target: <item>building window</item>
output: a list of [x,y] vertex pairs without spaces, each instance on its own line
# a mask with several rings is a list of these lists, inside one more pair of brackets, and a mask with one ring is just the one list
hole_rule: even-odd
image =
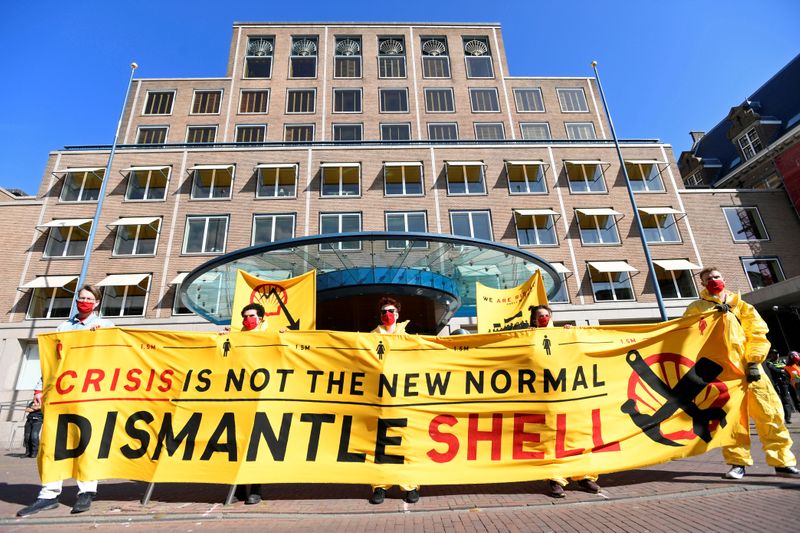
[[256,198],[296,197],[297,168],[297,164],[264,164],[256,166],[257,172],[258,184],[256,192]]
[[476,141],[477,140],[483,141],[504,140],[504,129],[502,123],[474,123]]
[[228,216],[188,216],[187,221],[183,249],[183,254],[223,254],[225,249],[228,220]]
[[222,91],[218,90],[212,91],[195,91],[192,109],[192,114],[219,114],[222,95]]
[[449,58],[447,47],[447,42],[445,37],[440,37],[430,38],[422,37],[421,41],[423,76],[425,78],[450,78]]
[[610,209],[604,209],[577,209],[576,214],[578,222],[581,241],[583,245],[613,245],[620,244],[620,241],[616,226],[616,221],[615,217],[621,214]]
[[486,194],[486,190],[484,178],[484,166],[482,162],[478,161],[474,162],[446,162],[447,184],[448,195]]
[[548,209],[539,209],[537,210],[518,210],[514,211],[514,218],[518,242],[519,246],[554,246],[558,244],[555,229],[555,224],[553,216],[554,212]]
[[268,112],[269,90],[242,90],[240,104],[239,113],[244,114],[263,114]]
[[679,234],[675,217],[676,211],[670,208],[659,208],[639,208],[640,217],[644,233],[645,240],[649,243],[678,243],[682,241]]
[[292,42],[290,61],[290,78],[316,78],[317,54],[317,36],[312,37],[293,37]]
[[458,140],[458,129],[456,123],[428,123],[428,134],[429,140],[438,141],[443,141]]
[[[320,214],[320,234],[337,234],[357,232],[361,231],[361,213],[331,213],[329,214]],[[318,246],[321,251],[332,250],[343,250],[356,251],[361,249],[361,241],[350,241],[345,242],[323,243]]]
[[80,257],[84,256],[89,233],[91,229],[92,219],[64,219],[62,220],[54,220],[42,226],[49,228],[48,237],[43,254],[44,258],[71,257]]
[[189,315],[193,314],[192,310],[187,306],[186,306],[181,297],[181,293],[182,281],[188,273],[180,273],[171,283],[174,290],[172,313],[174,315]]
[[385,113],[408,113],[408,94],[407,89],[403,88],[401,89],[379,89],[380,112]]
[[405,124],[380,124],[381,140],[384,141],[406,141],[411,139],[411,131],[410,124],[405,123]]
[[164,126],[148,127],[142,126],[138,128],[136,144],[162,144],[166,142],[168,127]]
[[734,242],[743,242],[763,240],[768,240],[769,238],[757,207],[723,207],[723,211],[733,238]]
[[253,225],[251,245],[265,244],[294,238],[295,214],[283,214],[281,215],[255,215],[253,221]]
[[146,302],[151,276],[147,275],[140,275],[140,279],[136,283],[132,280],[125,285],[114,285],[115,281],[109,278],[123,278],[130,277],[126,275],[110,276],[99,285],[104,287],[100,314],[104,317],[144,316],[145,312]]
[[336,39],[334,62],[334,78],[360,78],[362,57],[361,52],[361,37],[343,37]]
[[688,176],[684,181],[686,187],[690,187],[697,186],[701,186],[703,183],[702,171],[698,171]]
[[[402,212],[386,213],[386,230],[390,232],[418,232],[422,233],[427,232],[426,212]],[[402,250],[408,247],[424,249],[428,247],[427,243],[423,241],[389,240],[387,243],[387,249],[397,249]]]
[[315,105],[316,89],[289,89],[287,92],[286,114],[311,113],[315,113]]
[[779,282],[785,280],[785,278],[778,258],[761,257],[751,257],[749,258],[741,258],[742,265],[751,287],[754,290],[768,286]]
[[566,161],[565,165],[570,192],[575,193],[599,193],[606,192],[606,187],[604,181],[604,177],[601,162],[572,162]]
[[594,298],[596,302],[607,301],[629,301],[635,299],[629,271],[601,271],[591,264],[589,266],[590,277]]
[[490,78],[494,77],[488,38],[484,37],[478,37],[476,38],[468,37],[463,39],[465,55],[467,78]]
[[625,165],[631,187],[634,192],[664,192],[665,190],[658,166],[658,162],[654,161],[625,161]]
[[471,107],[472,112],[500,112],[498,93],[495,88],[474,88],[469,90],[470,95]]
[[190,169],[194,174],[193,179],[191,197],[193,199],[230,199],[232,191],[232,185],[234,174],[234,165],[198,165]]
[[557,92],[562,112],[589,112],[584,90],[582,88],[557,88]]
[[362,141],[362,132],[363,128],[361,124],[335,124],[332,126],[333,134],[333,140],[346,142],[351,141]]
[[321,170],[322,177],[321,184],[321,196],[326,197],[357,196],[360,195],[360,164],[356,163],[323,163]]
[[126,200],[131,201],[164,201],[171,168],[166,167],[133,167],[129,169],[128,180],[128,186],[126,192]]
[[488,240],[492,240],[492,233],[491,220],[489,211],[455,211],[450,213],[451,221],[452,235]]
[[378,50],[379,78],[406,78],[405,50],[403,37],[379,38]]
[[116,256],[155,255],[161,220],[159,217],[150,217],[149,219],[129,218],[121,218],[110,225],[117,227],[113,255]]
[[539,88],[516,88],[513,90],[515,99],[516,107],[518,112],[543,112],[545,111],[541,89]]
[[65,202],[93,202],[98,200],[101,186],[105,171],[104,169],[92,169],[88,170],[79,170],[67,171],[64,180],[60,197],[60,201]]
[[585,123],[565,123],[565,126],[567,134],[567,138],[571,140],[592,140],[596,139],[595,129],[593,123],[589,122]]
[[699,267],[690,263],[685,260],[653,260],[657,280],[663,299],[680,299],[697,298],[697,291],[694,283],[691,269]]
[[510,194],[527,194],[546,193],[547,189],[544,177],[544,166],[542,162],[530,161],[506,161],[506,171],[509,187]]
[[147,93],[143,115],[171,115],[174,101],[175,93],[174,91],[153,91]]
[[418,196],[423,194],[423,168],[421,163],[413,162],[386,162],[384,165],[384,181],[385,189],[384,191],[386,196]]
[[274,41],[272,37],[249,37],[245,61],[245,78],[270,78],[274,48]]
[[755,127],[751,127],[737,139],[738,144],[741,150],[744,160],[746,161],[752,158],[763,149],[763,147]]
[[64,284],[58,283],[54,284],[59,286],[55,286],[37,287],[33,288],[30,301],[27,312],[26,318],[31,319],[68,318],[70,313],[72,302],[75,296],[75,292],[77,280],[77,276],[73,276],[71,281]]
[[215,140],[217,130],[217,126],[191,126],[187,128],[187,143],[213,143]]
[[265,140],[267,127],[266,125],[240,125],[236,127],[236,142],[262,142]]
[[555,269],[561,281],[560,289],[556,294],[549,298],[549,303],[569,303],[569,294],[566,276],[570,271],[565,267],[563,263],[550,263]]
[[521,123],[520,127],[523,140],[551,140],[550,128],[548,123]]
[[286,125],[284,132],[284,141],[289,142],[308,142],[314,140],[314,125]]
[[441,89],[424,89],[426,110],[429,113],[450,113],[455,111],[453,91],[451,88],[445,88]]
[[333,89],[333,113],[362,113],[362,97],[361,89]]

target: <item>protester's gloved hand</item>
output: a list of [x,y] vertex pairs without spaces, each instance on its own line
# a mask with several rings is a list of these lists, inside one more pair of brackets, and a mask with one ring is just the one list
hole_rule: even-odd
[[715,304],[715,309],[720,312],[725,313],[730,311],[731,309],[730,305],[729,305],[725,303]]
[[761,380],[761,375],[757,363],[748,363],[746,370],[746,381],[749,383]]

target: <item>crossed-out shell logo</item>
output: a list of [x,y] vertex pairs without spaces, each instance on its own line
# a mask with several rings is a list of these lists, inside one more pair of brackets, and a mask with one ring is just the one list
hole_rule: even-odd
[[257,286],[251,291],[250,302],[260,304],[264,307],[266,316],[279,316],[282,308],[281,303],[285,306],[288,301],[288,293],[282,286],[272,283],[265,283]]
[[713,433],[719,426],[726,426],[726,414],[723,408],[730,397],[727,385],[718,379],[723,367],[708,358],[701,358],[696,362],[677,353],[660,353],[643,358],[636,349],[627,353],[626,360],[632,369],[627,388],[627,399],[621,408],[644,433],[654,441],[669,446],[683,446],[698,438],[708,443]]

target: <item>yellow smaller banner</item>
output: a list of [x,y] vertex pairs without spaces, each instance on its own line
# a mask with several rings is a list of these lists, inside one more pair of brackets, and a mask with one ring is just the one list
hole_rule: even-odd
[[531,327],[529,322],[531,306],[544,305],[549,304],[541,275],[541,271],[537,270],[530,279],[515,288],[507,289],[495,289],[476,282],[478,333],[488,333],[520,329]]
[[261,279],[238,269],[232,309],[232,327],[243,306],[253,303],[261,304],[265,309],[265,316],[269,329],[312,330],[316,329],[316,271],[314,270],[293,278],[278,281]]

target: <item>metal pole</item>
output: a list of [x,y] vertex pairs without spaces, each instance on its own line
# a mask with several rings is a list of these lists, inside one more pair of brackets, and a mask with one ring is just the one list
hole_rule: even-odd
[[[90,231],[87,239],[86,248],[78,281],[76,288],[76,293],[85,283],[94,242],[99,223],[105,197],[107,185],[110,180],[110,176],[111,168],[115,154],[122,122],[129,93],[135,71],[139,66],[135,62],[130,65],[131,71],[122,107],[113,142],[101,184],[97,206]],[[77,313],[76,300],[73,300],[70,317]]]
[[624,177],[629,197],[637,227],[639,232],[648,268],[652,281],[662,321],[667,321],[667,315],[658,281],[650,253],[648,244],[645,238],[640,216],[635,198],[630,182],[621,151],[620,145],[616,134],[608,105],[604,94],[597,67],[597,61],[593,61],[591,65],[594,71],[600,95],[609,124],[615,147]]
[[788,341],[783,328],[780,316],[780,311],[781,311],[779,306],[773,306],[772,309],[775,315],[775,317],[778,323],[782,338],[784,342],[785,348],[788,352],[789,348],[790,350]]

